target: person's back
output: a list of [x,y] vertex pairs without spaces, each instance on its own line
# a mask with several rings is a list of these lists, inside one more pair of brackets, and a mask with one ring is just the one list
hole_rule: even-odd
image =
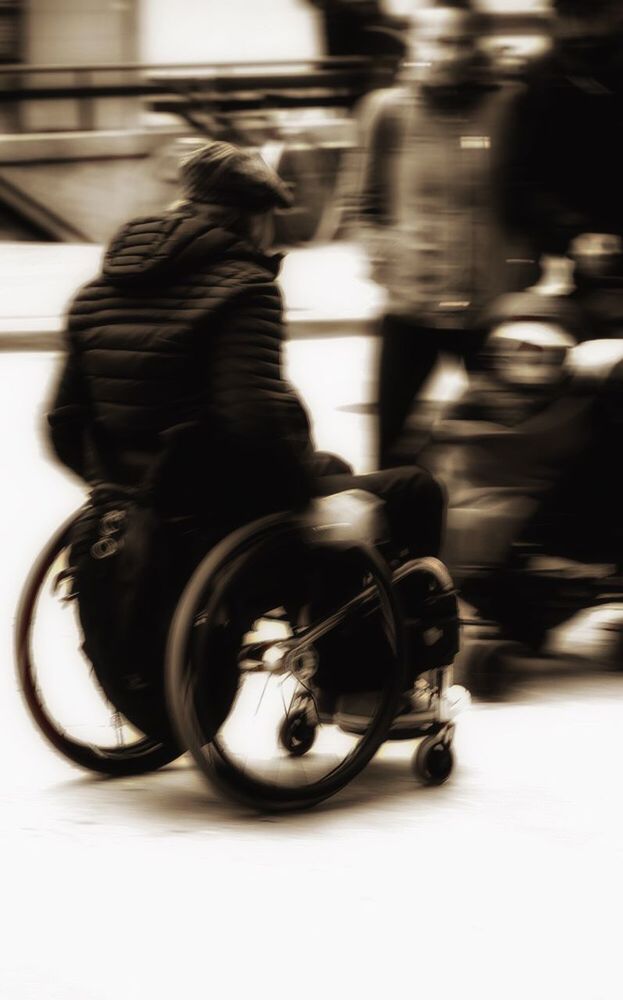
[[304,502],[308,495],[301,458],[310,447],[306,414],[281,373],[282,321],[281,294],[275,280],[281,258],[267,255],[249,233],[249,223],[236,209],[189,200],[157,217],[136,219],[126,224],[109,245],[99,277],[82,289],[73,303],[68,317],[69,358],[50,419],[53,443],[61,459],[85,479],[138,485],[158,473],[166,507],[177,510],[215,507],[239,520]]

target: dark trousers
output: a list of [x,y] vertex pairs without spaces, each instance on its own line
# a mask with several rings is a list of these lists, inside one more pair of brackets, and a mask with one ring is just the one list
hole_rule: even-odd
[[316,496],[325,496],[351,489],[364,490],[382,499],[385,504],[384,513],[388,523],[392,546],[396,552],[403,552],[409,557],[437,556],[440,549],[444,517],[445,499],[441,486],[427,471],[414,466],[408,466],[374,473],[358,475],[343,472],[321,476],[316,479]]
[[[390,545],[381,547],[386,557],[399,559],[437,556],[440,547],[445,501],[442,489],[435,479],[423,469],[411,466],[362,475],[336,473],[319,477],[317,481],[317,496],[324,496],[350,489],[364,490],[384,500],[384,514],[389,527]],[[379,617],[355,619],[316,644],[321,663],[316,682],[324,691],[374,691],[383,686],[383,678],[392,668],[391,652]],[[423,642],[420,625],[407,625],[408,675],[405,688],[408,692],[419,673],[450,661],[456,650],[456,629],[447,625],[448,612],[445,603],[439,620],[431,623],[441,626],[445,640],[434,650],[439,654],[436,661]],[[360,590],[360,578],[349,567],[348,558],[343,554],[325,579],[321,608],[324,615],[330,613]],[[429,579],[422,573],[415,572],[396,585],[396,592],[407,621],[420,622],[427,598],[430,605]],[[447,602],[454,602],[453,596],[443,598]]]
[[465,330],[433,328],[401,316],[389,314],[384,318],[381,328],[382,341],[378,380],[378,466],[383,469],[402,463],[398,450],[401,435],[412,407],[424,384],[433,371],[441,354],[448,353],[463,360],[468,371],[477,370],[477,358],[487,334],[479,329]]

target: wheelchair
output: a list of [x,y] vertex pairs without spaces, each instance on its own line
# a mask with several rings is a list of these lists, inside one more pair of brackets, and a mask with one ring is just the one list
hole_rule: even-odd
[[[623,670],[623,542],[618,465],[622,420],[623,341],[586,341],[569,352],[568,365],[580,388],[575,397],[577,418],[549,429],[543,420],[544,434],[515,442],[510,437],[504,466],[502,450],[494,451],[496,440],[488,425],[467,425],[467,433],[449,444],[447,454],[456,462],[471,449],[484,465],[495,454],[505,475],[497,489],[473,490],[474,497],[449,510],[444,556],[467,606],[462,613],[464,646],[456,666],[460,678],[478,698],[495,699],[510,692],[521,675],[521,661],[532,657],[550,658],[549,638],[553,631],[568,623],[578,614],[611,614],[599,665],[616,670]],[[521,489],[513,493],[515,454],[528,453],[528,446],[540,460],[557,436],[579,446],[559,467],[547,489],[527,495]],[[575,398],[570,394],[554,403],[560,407]],[[566,658],[583,660],[583,653],[565,653]]]
[[[39,556],[24,589],[16,618],[16,657],[20,686],[34,723],[57,751],[86,770],[114,777],[140,775],[165,766],[188,750],[213,789],[254,810],[279,812],[313,806],[343,789],[363,769],[386,739],[419,739],[412,767],[421,783],[443,784],[453,769],[454,710],[448,695],[458,637],[455,590],[444,566],[436,560],[393,561],[371,538],[369,510],[367,528],[339,516],[274,514],[241,528],[221,540],[198,562],[176,604],[155,686],[170,726],[152,725],[134,711],[141,698],[140,677],[125,677],[116,688],[103,681],[87,657],[71,563],[72,539],[84,507],[61,525]],[[415,675],[425,672],[432,682],[431,708],[413,726],[395,726],[398,708]],[[373,692],[367,717],[354,723],[343,711],[344,693]],[[418,617],[406,619],[399,592],[406,582],[418,596]],[[407,660],[422,651],[424,659],[413,669]]]

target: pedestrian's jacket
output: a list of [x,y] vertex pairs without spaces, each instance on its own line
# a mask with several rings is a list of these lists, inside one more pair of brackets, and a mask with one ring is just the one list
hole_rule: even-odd
[[474,324],[482,309],[499,293],[528,286],[535,276],[535,264],[517,247],[512,246],[500,224],[498,163],[500,131],[515,94],[510,90],[491,86],[474,87],[462,96],[435,100],[424,88],[407,80],[403,85],[370,95],[362,112],[364,160],[361,182],[360,214],[361,234],[373,263],[373,277],[387,289],[390,311],[407,315],[431,326],[463,328]]
[[81,289],[68,310],[66,360],[48,419],[52,444],[59,459],[86,481],[101,480],[132,485],[153,481],[156,468],[162,502],[173,509],[217,507],[231,515],[232,524],[272,510],[302,506],[309,495],[309,477],[305,463],[311,448],[307,415],[282,371],[283,320],[281,294],[276,282],[280,257],[266,255],[251,246],[216,210],[185,205],[157,216],[135,219],[123,227],[108,246],[100,275]]

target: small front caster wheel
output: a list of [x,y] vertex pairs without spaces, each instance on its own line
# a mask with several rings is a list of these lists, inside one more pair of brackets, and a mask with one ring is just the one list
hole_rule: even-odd
[[413,758],[413,769],[416,776],[421,782],[427,785],[440,785],[448,779],[452,771],[454,763],[454,756],[451,747],[441,742],[435,737],[428,737],[421,742]]
[[307,711],[303,709],[288,716],[280,726],[279,735],[279,740],[281,744],[291,756],[302,756],[310,750],[314,743],[316,736],[316,727],[308,721]]

